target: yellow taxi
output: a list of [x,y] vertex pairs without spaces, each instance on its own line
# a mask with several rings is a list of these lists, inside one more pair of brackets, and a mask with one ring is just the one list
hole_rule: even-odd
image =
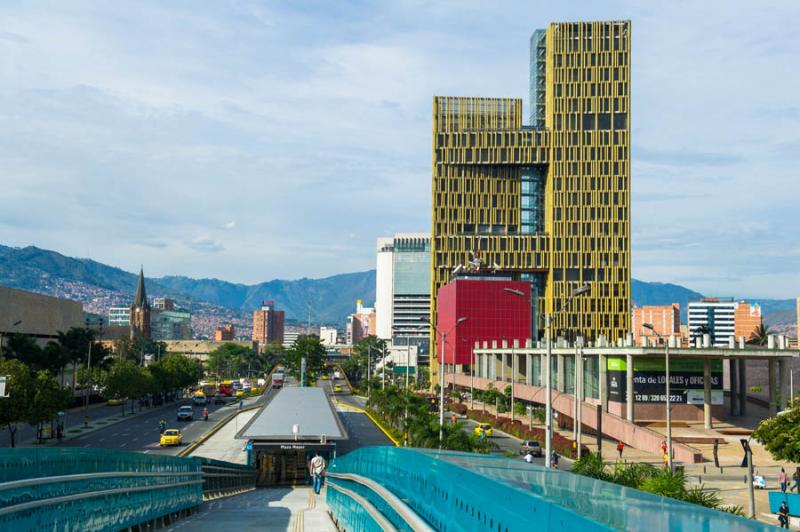
[[245,396],[245,392],[241,389],[238,389],[235,394],[235,397],[240,398],[244,397]]
[[160,446],[165,446],[182,445],[182,434],[180,430],[176,429],[169,429],[164,431],[161,435],[160,440]]
[[493,429],[491,424],[483,423],[475,427],[474,432],[475,435],[479,435],[482,433],[487,437],[492,437],[493,433]]
[[327,380],[325,381],[329,380],[329,376],[326,374],[325,373],[322,377],[322,380]]
[[334,386],[333,391],[336,393],[341,393],[343,390],[341,386],[337,384],[337,385]]

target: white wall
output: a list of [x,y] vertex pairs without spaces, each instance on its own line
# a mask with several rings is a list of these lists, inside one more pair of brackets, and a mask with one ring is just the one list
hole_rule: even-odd
[[376,312],[376,331],[378,338],[385,339],[391,339],[392,335],[393,293],[393,252],[389,251],[379,251],[386,245],[390,246],[393,242],[393,238],[378,238],[377,243],[376,296],[375,308]]

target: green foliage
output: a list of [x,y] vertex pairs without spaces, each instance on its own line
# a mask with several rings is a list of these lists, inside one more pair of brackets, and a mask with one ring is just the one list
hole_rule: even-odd
[[300,336],[287,351],[285,357],[285,364],[290,373],[296,378],[300,378],[301,373],[302,359],[305,358],[306,362],[306,371],[307,375],[321,374],[324,368],[326,349],[317,336],[311,335],[307,336]]
[[33,379],[28,368],[18,360],[10,359],[0,360],[0,375],[7,375],[6,391],[8,397],[0,399],[1,404],[0,413],[0,425],[9,431],[11,438],[11,446],[15,447],[15,436],[18,424],[27,420],[31,401],[31,395],[33,388]]
[[262,373],[266,370],[266,365],[264,357],[249,347],[243,346],[232,342],[228,342],[213,351],[209,353],[206,363],[209,372],[223,378],[238,378],[246,375],[248,371]]
[[764,446],[774,459],[795,462],[800,462],[800,404],[797,404],[776,416],[762,421],[753,433],[753,437]]
[[667,468],[657,468],[649,464],[639,463],[625,463],[618,461],[611,470],[605,465],[597,453],[587,453],[575,462],[572,469],[573,473],[626,486],[659,495],[707,507],[737,514],[741,514],[741,507],[721,507],[721,499],[717,491],[705,489],[702,485],[698,486],[687,487],[687,478],[682,467],[671,471]]
[[341,367],[350,381],[354,386],[363,387],[368,373],[367,368],[368,360],[374,366],[381,356],[385,348],[385,341],[380,339],[373,335],[370,335],[357,342],[353,347],[351,355],[348,359],[341,363]]
[[767,326],[762,323],[754,330],[750,337],[747,341],[748,344],[755,345],[763,346],[768,344],[768,338],[772,333],[768,326]]
[[[27,422],[33,426],[40,427],[42,424],[55,418],[57,413],[66,408],[69,403],[71,395],[69,391],[61,387],[55,379],[46,371],[39,371],[33,380],[31,393],[32,399],[27,414]],[[39,430],[36,434],[40,434]]]

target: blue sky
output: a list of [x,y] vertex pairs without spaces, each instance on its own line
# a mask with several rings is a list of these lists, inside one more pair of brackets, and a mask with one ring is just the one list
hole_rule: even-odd
[[795,34],[800,2],[770,2],[768,11],[753,2],[248,2],[50,2],[5,0],[0,6],[0,243],[19,246],[32,244],[134,270],[142,263],[150,275],[181,274],[251,283],[274,278],[316,277],[374,267],[375,238],[393,232],[430,230],[430,103],[433,95],[526,96],[529,33],[553,20],[630,19],[633,25],[633,274],[636,278],[680,283],[710,295],[788,297],[800,294],[800,244],[798,236],[800,121],[800,42]]

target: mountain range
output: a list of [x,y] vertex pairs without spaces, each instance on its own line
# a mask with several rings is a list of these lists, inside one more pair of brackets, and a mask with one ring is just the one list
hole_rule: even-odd
[[[146,278],[147,294],[152,297],[170,297],[193,312],[198,319],[205,317],[208,325],[193,324],[197,333],[212,334],[214,322],[234,321],[240,330],[249,327],[250,312],[266,300],[274,300],[278,308],[286,310],[286,319],[305,323],[311,309],[311,321],[316,324],[342,325],[347,315],[353,312],[357,298],[369,305],[375,301],[375,269],[362,272],[346,273],[319,279],[275,280],[249,285],[214,279],[197,279],[181,276]],[[57,252],[30,246],[22,248],[0,246],[0,285],[75,299],[82,302],[87,311],[105,315],[109,306],[129,304],[136,286],[136,274],[89,259],[67,257]],[[679,285],[632,279],[632,300],[635,305],[656,305],[680,303],[683,321],[688,302],[703,297],[700,293]],[[795,300],[754,299],[762,305],[766,323],[771,325],[793,323],[796,318]]]

